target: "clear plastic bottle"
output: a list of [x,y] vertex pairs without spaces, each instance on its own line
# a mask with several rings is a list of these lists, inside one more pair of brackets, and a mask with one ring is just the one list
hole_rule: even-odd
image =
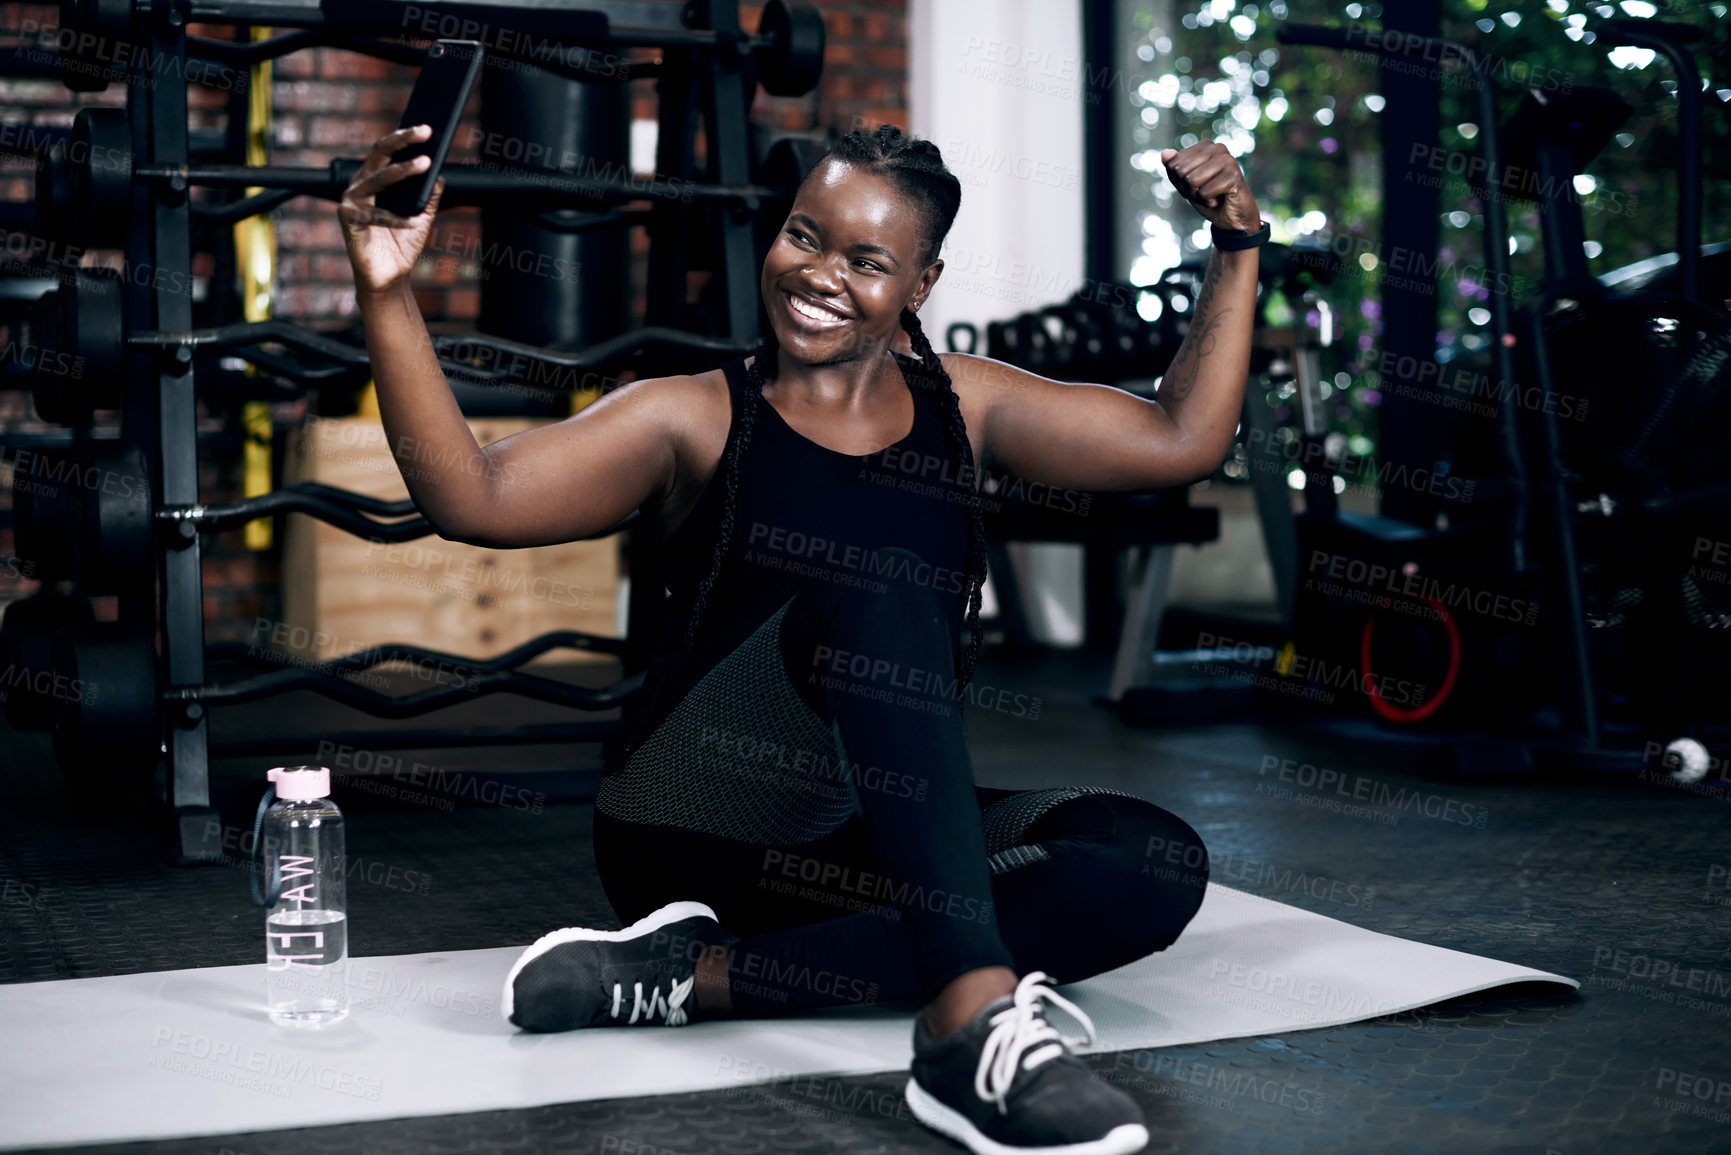
[[338,1022],[349,1014],[345,981],[348,953],[343,814],[329,798],[330,770],[319,765],[271,768],[267,776],[275,784],[277,797],[264,815],[259,839],[266,879],[267,1005],[271,1020],[281,1026],[316,1026]]

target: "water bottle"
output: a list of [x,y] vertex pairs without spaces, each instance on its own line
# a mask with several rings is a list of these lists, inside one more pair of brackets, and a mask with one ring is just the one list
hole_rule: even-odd
[[345,979],[348,950],[346,912],[344,831],[342,813],[330,799],[330,769],[320,766],[293,766],[272,768],[266,775],[275,787],[276,799],[262,815],[257,846],[264,865],[267,953],[267,1006],[271,1021],[282,1026],[315,1026],[339,1022],[349,1013]]

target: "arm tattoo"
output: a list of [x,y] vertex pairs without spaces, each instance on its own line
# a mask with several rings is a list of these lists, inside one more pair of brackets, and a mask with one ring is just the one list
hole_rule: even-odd
[[1216,330],[1233,310],[1229,306],[1216,312],[1213,308],[1215,289],[1220,278],[1220,261],[1210,259],[1192,314],[1192,323],[1159,391],[1160,400],[1170,402],[1182,401],[1190,394],[1196,383],[1202,360],[1214,352],[1217,344]]

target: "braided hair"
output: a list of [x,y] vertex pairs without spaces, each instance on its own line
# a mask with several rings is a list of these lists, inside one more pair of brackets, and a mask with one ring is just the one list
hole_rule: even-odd
[[[918,203],[921,223],[920,260],[928,266],[937,255],[959,209],[962,185],[943,163],[939,149],[932,142],[903,133],[896,125],[884,124],[872,132],[856,129],[839,138],[810,173],[831,159],[886,177],[901,193]],[[969,638],[957,684],[958,696],[971,683],[981,643],[979,619],[981,590],[987,571],[986,534],[971,445],[953,384],[913,311],[903,309],[899,320],[919,361],[924,383],[938,399],[969,521],[967,611]],[[691,653],[710,593],[720,576],[733,541],[741,457],[749,447],[763,390],[777,372],[779,345],[772,326],[767,326],[747,370],[742,408],[736,418],[736,432],[719,466],[723,484],[723,505],[711,563],[696,590],[684,634],[680,660]],[[650,702],[641,710],[624,746],[625,757],[639,744],[645,724],[655,713],[664,679],[657,680]]]

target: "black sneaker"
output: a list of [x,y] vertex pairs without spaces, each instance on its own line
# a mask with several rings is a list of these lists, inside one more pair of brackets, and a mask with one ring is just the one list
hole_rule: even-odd
[[672,902],[618,932],[566,927],[546,934],[525,950],[506,976],[501,1006],[506,1021],[531,1032],[554,1032],[586,1027],[658,1024],[677,1027],[689,1021],[694,1001],[695,961],[704,945],[733,939],[719,928],[712,908],[695,901]]
[[[1094,1040],[1094,1026],[1082,1011],[1050,989],[1048,976],[1036,970],[1021,979],[1014,994],[992,1001],[971,1022],[941,1039],[931,1038],[922,1016],[916,1019],[913,1062],[905,1096],[919,1121],[982,1155],[1122,1155],[1142,1150],[1150,1139],[1142,1111],[1130,1097],[1101,1079],[1069,1052],[1069,1046]],[[1045,1020],[1039,999],[1055,1002],[1086,1028],[1086,1039],[1066,1039]]]

